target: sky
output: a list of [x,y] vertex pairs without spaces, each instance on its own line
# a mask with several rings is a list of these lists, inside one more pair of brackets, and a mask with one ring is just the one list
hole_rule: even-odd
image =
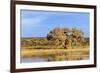
[[89,32],[90,34],[89,30],[90,30],[89,26],[90,24],[89,20],[90,20],[89,18],[90,14],[85,12],[86,13],[82,12],[71,12],[55,11],[41,11],[37,10],[39,11],[33,10],[21,10],[21,37],[45,37],[49,31],[56,27],[65,28],[65,27],[68,28],[77,28],[83,31],[85,35],[85,37],[89,37],[90,36]]

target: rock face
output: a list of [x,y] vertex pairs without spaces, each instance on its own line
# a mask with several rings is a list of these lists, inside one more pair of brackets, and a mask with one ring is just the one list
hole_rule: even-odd
[[84,38],[84,34],[81,30],[74,28],[68,29],[70,28],[61,28],[57,27],[55,28],[48,33],[47,35],[47,39],[52,41],[56,41],[56,44],[59,45],[60,45],[65,48],[73,48],[71,47],[76,46],[79,45],[77,46],[83,45],[81,44],[85,42]]

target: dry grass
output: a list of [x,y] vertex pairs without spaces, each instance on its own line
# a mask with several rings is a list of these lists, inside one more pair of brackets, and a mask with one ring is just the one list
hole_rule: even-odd
[[42,57],[48,56],[46,57],[50,56],[54,57],[54,59],[58,61],[61,60],[72,60],[76,59],[74,60],[89,58],[89,44],[84,43],[86,44],[84,46],[80,45],[81,46],[78,45],[70,47],[67,47],[67,48],[60,46],[62,45],[58,45],[54,44],[57,42],[49,41],[44,37],[39,38],[41,37],[38,38],[22,38],[21,41],[21,55],[22,59],[24,57],[33,57],[37,56],[35,57],[44,56]]
[[36,56],[47,55],[51,55],[64,54],[64,53],[67,54],[71,54],[69,55],[74,54],[78,54],[76,55],[80,54],[78,55],[83,54],[85,55],[86,53],[86,56],[88,51],[89,53],[89,49],[87,48],[80,48],[82,49],[78,48],[76,49],[21,49],[21,57],[29,57]]

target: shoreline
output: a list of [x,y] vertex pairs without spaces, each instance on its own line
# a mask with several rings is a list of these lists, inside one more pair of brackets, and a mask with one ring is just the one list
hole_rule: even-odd
[[21,49],[21,58],[26,58],[24,57],[28,58],[27,57],[42,56],[68,56],[69,57],[73,56],[77,57],[75,56],[80,57],[85,56],[89,56],[89,49],[87,48],[83,48],[79,49]]

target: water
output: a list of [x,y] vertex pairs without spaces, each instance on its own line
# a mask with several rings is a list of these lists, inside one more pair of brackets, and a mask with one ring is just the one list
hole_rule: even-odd
[[26,63],[39,62],[46,62],[54,60],[52,59],[54,58],[48,57],[49,58],[37,57],[32,57],[34,58],[30,57],[28,58],[21,58],[21,63]]
[[89,55],[87,51],[87,53],[85,52],[71,52],[67,53],[60,53],[55,55],[51,55],[39,56],[25,57],[21,58],[21,63],[27,63],[40,62],[44,62],[57,61],[63,61],[76,60],[82,60],[89,59]]

